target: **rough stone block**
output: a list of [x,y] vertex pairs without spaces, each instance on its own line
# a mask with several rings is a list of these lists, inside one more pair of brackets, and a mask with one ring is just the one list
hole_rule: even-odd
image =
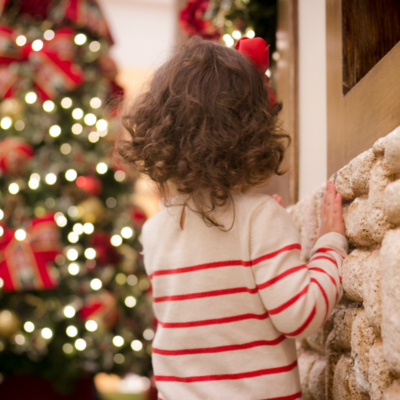
[[344,218],[347,236],[351,245],[355,247],[369,247],[377,243],[381,243],[385,234],[390,227],[390,225],[385,216],[382,210],[372,207],[368,201],[368,198],[364,197],[362,198],[356,198],[354,202],[350,205]]
[[351,358],[343,354],[336,365],[333,383],[333,400],[369,400],[369,396],[366,394],[360,391],[357,385],[353,367],[353,362]]
[[368,196],[370,205],[375,208],[383,209],[384,203],[384,198],[385,188],[393,181],[393,177],[387,164],[385,159],[379,159],[374,165],[371,171],[370,185],[369,194]]
[[308,383],[309,394],[310,393],[313,400],[322,400],[325,396],[325,373],[327,361],[322,357],[315,361],[310,371]]
[[333,336],[330,343],[331,347],[340,350],[351,350],[351,338],[352,326],[357,314],[357,309],[346,309],[344,310],[338,310],[334,315],[334,323]]
[[372,149],[374,153],[377,157],[380,157],[384,155],[385,147],[385,137],[381,137],[383,138],[379,138],[374,144],[372,148]]
[[372,327],[368,325],[365,315],[365,311],[362,309],[358,309],[353,323],[351,335],[351,353],[354,363],[354,372],[357,386],[361,392],[368,393],[370,388],[370,384],[368,380],[369,356],[369,352],[374,342],[375,335]]
[[385,390],[383,398],[383,400],[399,400],[400,398],[400,381],[395,381],[389,388]]
[[365,315],[369,324],[373,326],[376,331],[379,331],[382,320],[381,297],[381,282],[380,259],[380,253],[379,249],[370,251],[363,263],[363,292]]
[[333,382],[333,386],[332,391],[334,400],[352,400],[352,399],[348,383],[348,376],[351,371],[352,364],[352,360],[349,356],[342,355],[335,367]]
[[396,225],[400,225],[400,180],[398,180],[389,184],[388,184],[384,191],[384,195],[383,206],[385,214],[388,220],[392,223]]
[[392,379],[389,369],[383,355],[383,345],[381,340],[376,340],[374,344],[370,350],[369,356],[370,362],[369,360],[368,380],[370,384],[370,394],[371,400],[383,400],[383,394],[385,389],[388,388],[391,383]]
[[385,158],[387,162],[392,173],[400,173],[400,127],[398,127],[387,136],[386,135],[385,142]]
[[400,374],[400,315],[399,311],[400,299],[400,228],[388,231],[383,241],[380,255],[381,269],[382,315],[382,332],[384,356],[390,368],[398,374]]
[[314,364],[319,358],[318,354],[313,351],[302,350],[299,354],[298,359],[298,365],[302,390],[303,400],[314,400],[309,390],[309,382],[310,372]]
[[343,261],[342,268],[342,280],[343,288],[347,297],[352,300],[359,301],[363,301],[363,266],[365,259],[369,256],[368,252],[356,249]]
[[330,180],[336,185],[337,192],[341,194],[344,201],[353,201],[356,196],[353,191],[350,185],[350,180],[351,168],[349,164],[338,171]]
[[330,317],[329,317],[324,326],[319,331],[314,334],[309,336],[305,339],[309,347],[320,354],[320,355],[324,355],[325,353],[325,348],[328,336],[332,330],[333,326],[333,316],[332,316]]
[[376,160],[376,156],[371,149],[362,153],[351,161],[349,165],[351,171],[350,178],[350,186],[353,192],[358,196],[367,195],[369,190],[369,186],[370,176],[371,170]]

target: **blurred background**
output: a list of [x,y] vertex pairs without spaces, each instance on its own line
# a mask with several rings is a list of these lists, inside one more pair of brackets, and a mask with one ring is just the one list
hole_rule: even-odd
[[265,193],[280,193],[286,205],[293,204],[326,178],[326,107],[325,2],[317,0],[299,2],[292,0],[68,0],[0,0],[0,399],[40,398],[45,399],[157,399],[151,372],[151,344],[156,327],[151,308],[151,286],[145,274],[141,252],[140,235],[142,224],[159,210],[159,197],[155,188],[144,178],[132,179],[115,156],[114,141],[123,134],[119,111],[145,89],[154,72],[169,56],[173,48],[195,34],[231,47],[243,36],[264,38],[270,46],[270,65],[266,73],[279,101],[283,101],[282,125],[294,141],[285,161],[289,172],[260,190]]

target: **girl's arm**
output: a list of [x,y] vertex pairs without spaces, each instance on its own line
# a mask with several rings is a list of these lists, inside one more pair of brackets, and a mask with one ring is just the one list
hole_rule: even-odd
[[334,309],[342,294],[341,279],[341,268],[343,260],[347,253],[347,240],[344,235],[344,229],[341,211],[341,196],[337,195],[334,185],[329,182],[321,206],[321,218],[320,237],[313,249],[309,263],[305,264],[300,261],[300,237],[294,222],[283,208],[278,205],[275,201],[271,201],[259,207],[258,212],[254,215],[251,228],[251,251],[252,267],[259,293],[271,319],[276,328],[287,337],[299,339],[309,336],[319,330]]

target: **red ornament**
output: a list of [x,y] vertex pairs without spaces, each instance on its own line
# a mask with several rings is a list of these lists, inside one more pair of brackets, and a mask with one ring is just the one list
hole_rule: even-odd
[[186,35],[191,36],[197,35],[205,39],[218,41],[221,36],[220,30],[214,26],[212,22],[203,18],[210,4],[210,0],[189,0],[186,5],[180,11],[179,20],[179,24]]
[[131,207],[131,216],[133,223],[135,227],[142,227],[145,222],[146,222],[147,218],[147,217],[144,211],[139,207],[135,205]]
[[85,321],[89,320],[93,320],[97,322],[100,328],[110,328],[114,327],[118,319],[118,314],[117,303],[115,297],[109,292],[105,290],[100,291],[102,292],[88,296],[87,300],[82,308],[79,313],[80,317]]
[[101,231],[97,231],[92,235],[91,240],[91,245],[96,251],[96,260],[99,266],[102,266],[110,264],[116,264],[121,260],[121,256],[118,252],[115,247],[111,245],[111,236],[106,233]]
[[53,262],[60,251],[59,240],[59,231],[52,214],[50,214],[42,218],[36,218],[32,220],[28,229],[24,240],[17,240],[15,237],[15,231],[1,224],[4,233],[0,238],[0,276],[4,282],[4,291],[11,291],[35,290],[52,289],[56,287],[57,283],[50,274],[48,267],[48,263]]
[[[257,37],[252,39],[244,37],[236,42],[235,49],[239,51],[243,55],[250,60],[255,67],[264,75],[268,69],[269,63],[269,47],[264,39]],[[276,101],[275,95],[271,88],[266,85],[269,97],[269,107],[271,108],[275,105]],[[267,83],[269,80],[266,76]]]
[[[55,32],[55,37],[50,41],[44,41],[43,48],[39,51],[33,51],[31,41],[21,47],[16,46],[15,41],[16,34],[11,27],[0,25],[0,65],[8,65],[13,62],[28,62],[32,68],[32,78],[37,92],[43,100],[53,99],[60,93],[71,90],[83,82],[84,78],[84,74],[78,65],[74,63],[76,48],[73,43],[75,33],[72,28],[61,28]],[[13,96],[13,89],[18,80],[18,75],[16,71],[12,70],[6,71],[1,66],[0,71],[0,95],[7,97]]]
[[3,172],[12,174],[19,173],[23,170],[27,162],[33,157],[34,153],[32,146],[27,143],[23,140],[19,138],[15,137],[8,137],[0,142],[0,168]]
[[78,26],[87,28],[89,30],[94,34],[107,39],[110,44],[114,43],[107,24],[100,7],[96,0],[64,0],[65,14],[66,19],[71,21]]
[[39,16],[44,19],[46,19],[48,15],[48,8],[52,1],[48,0],[39,0],[41,1],[33,0],[23,0],[20,4],[20,8],[19,13],[22,14],[28,14],[34,17]]
[[97,196],[101,194],[103,187],[102,188],[102,183],[100,179],[94,176],[81,176],[76,179],[76,185],[87,193],[93,196]]

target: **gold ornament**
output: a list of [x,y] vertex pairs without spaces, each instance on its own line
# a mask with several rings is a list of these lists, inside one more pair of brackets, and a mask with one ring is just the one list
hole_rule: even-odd
[[21,325],[21,322],[19,318],[13,311],[7,310],[3,310],[1,311],[0,312],[0,336],[5,337],[9,337],[17,333]]
[[104,220],[108,215],[107,211],[104,206],[101,200],[96,197],[91,197],[82,202],[77,206],[78,210],[78,217],[82,219],[86,223],[98,223]]

